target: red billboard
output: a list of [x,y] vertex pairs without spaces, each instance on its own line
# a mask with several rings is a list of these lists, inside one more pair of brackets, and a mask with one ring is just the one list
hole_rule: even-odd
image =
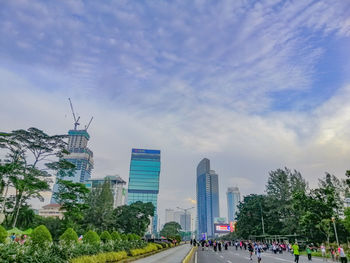
[[230,233],[231,231],[231,229],[230,224],[214,224],[214,232],[217,233]]

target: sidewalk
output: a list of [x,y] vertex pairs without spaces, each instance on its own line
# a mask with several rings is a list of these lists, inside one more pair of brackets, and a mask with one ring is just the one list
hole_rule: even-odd
[[158,262],[165,263],[181,263],[182,261],[189,252],[191,248],[192,247],[188,244],[184,244],[174,248],[172,248],[148,257],[134,261],[136,263],[160,263]]

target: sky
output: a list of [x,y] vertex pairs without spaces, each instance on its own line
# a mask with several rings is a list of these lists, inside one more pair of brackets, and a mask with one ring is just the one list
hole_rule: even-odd
[[159,212],[163,223],[165,208],[193,207],[196,191],[196,166],[203,157],[211,159],[211,168],[219,174],[221,216],[227,217],[225,194],[228,186],[239,186],[242,195],[264,192],[269,171],[285,167],[299,170],[313,188],[326,171],[342,178],[350,164],[350,0],[290,1],[285,0],[189,1],[100,1],[76,0],[72,1],[0,0],[0,130],[9,131],[22,128],[37,127],[50,134],[64,134],[74,126],[67,98],[72,99],[76,112],[81,116],[82,126],[95,116],[89,130],[91,138],[89,144],[94,153],[93,177],[102,177],[108,174],[118,174],[127,181],[132,148],[161,149],[162,167],[160,181]]

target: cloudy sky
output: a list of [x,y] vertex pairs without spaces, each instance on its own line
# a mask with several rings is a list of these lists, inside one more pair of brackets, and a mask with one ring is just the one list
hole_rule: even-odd
[[189,207],[195,196],[195,168],[203,157],[209,158],[213,169],[219,174],[221,197],[221,215],[227,217],[225,195],[227,187],[237,185],[243,194],[262,193],[270,170],[286,166],[301,171],[312,187],[326,171],[341,177],[350,166],[350,0],[290,1],[271,0],[261,1],[244,0],[230,1],[68,1],[0,0],[0,130],[9,131],[20,128],[38,127],[52,134],[65,134],[73,125],[67,97],[72,97],[75,108],[85,124],[94,116],[90,129],[90,147],[94,152],[95,167],[93,177],[118,173],[127,181],[131,147],[159,149],[163,152],[159,205],[161,216],[166,208]]

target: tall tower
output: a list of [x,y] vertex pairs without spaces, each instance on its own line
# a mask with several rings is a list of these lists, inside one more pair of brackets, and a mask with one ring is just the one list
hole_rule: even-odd
[[[74,176],[68,176],[61,179],[71,181],[75,183],[84,183],[91,178],[91,172],[93,168],[93,153],[87,146],[90,136],[87,131],[93,119],[92,117],[89,123],[85,127],[85,129],[79,130],[76,128],[80,125],[79,121],[81,116],[76,117],[71,100],[69,98],[70,105],[72,112],[74,120],[74,129],[68,131],[68,141],[67,150],[70,154],[64,154],[62,158],[70,162],[75,165],[75,169]],[[58,192],[58,186],[56,183],[53,188],[53,193]],[[52,194],[51,203],[57,203]]]
[[210,170],[210,159],[205,158],[197,165],[197,181],[196,185],[197,193],[197,206],[198,228],[198,234],[200,239],[204,234],[208,237],[214,237],[214,218],[219,216],[219,195],[218,176],[214,170]]
[[227,202],[228,214],[228,218],[229,222],[233,222],[238,211],[238,209],[237,208],[240,201],[240,192],[238,187],[229,187],[227,190]]
[[138,201],[145,202],[152,202],[155,208],[155,214],[152,221],[152,232],[157,232],[157,224],[158,220],[157,209],[157,201],[159,190],[160,167],[161,165],[160,154],[160,150],[132,149],[130,167],[128,190],[128,197],[127,197],[129,205]]

